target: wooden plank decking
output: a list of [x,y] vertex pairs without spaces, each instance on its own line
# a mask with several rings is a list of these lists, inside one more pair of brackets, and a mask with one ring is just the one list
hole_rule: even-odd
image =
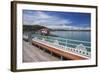
[[40,62],[44,61],[42,62],[49,61],[59,61],[60,59],[47,53],[42,50],[41,50],[38,48],[30,44],[30,43],[23,40],[23,62]]

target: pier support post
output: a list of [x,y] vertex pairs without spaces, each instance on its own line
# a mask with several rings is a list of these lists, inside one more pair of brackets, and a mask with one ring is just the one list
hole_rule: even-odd
[[45,49],[43,48],[44,53],[45,51]]
[[40,46],[37,47],[40,49]]
[[52,51],[51,50],[50,54],[53,55]]
[[63,60],[63,56],[60,56],[60,59]]

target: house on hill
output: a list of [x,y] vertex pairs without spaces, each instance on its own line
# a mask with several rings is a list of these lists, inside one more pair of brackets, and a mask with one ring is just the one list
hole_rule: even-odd
[[49,35],[50,33],[49,29],[45,28],[41,28],[43,29],[38,30],[38,33],[44,35]]

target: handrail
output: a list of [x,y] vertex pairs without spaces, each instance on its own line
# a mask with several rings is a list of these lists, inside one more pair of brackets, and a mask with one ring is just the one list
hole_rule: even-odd
[[47,43],[56,47],[60,48],[61,50],[61,48],[66,51],[68,51],[81,55],[85,56],[89,58],[91,57],[91,53],[88,51],[84,50],[84,51],[80,49],[74,48],[69,47],[61,45],[54,43],[56,44],[52,43],[51,43],[47,41],[38,39],[37,37],[36,39],[45,43]]
[[[66,41],[72,41],[81,42],[81,41],[77,40],[77,41],[76,40],[66,39],[63,38],[57,37],[52,37],[48,36],[49,38],[53,38],[53,40],[54,42],[54,38],[57,40],[58,38],[62,40],[63,39],[67,42],[67,44],[73,45],[77,46],[75,45],[79,45],[77,44],[73,43],[75,44],[69,43]],[[60,43],[64,43],[66,42],[60,41],[58,40]],[[90,42],[84,41],[84,43],[89,43],[90,45]],[[90,47],[85,45],[86,48],[92,48]],[[48,39],[46,40],[50,40],[52,39]],[[45,39],[46,39],[46,38],[45,37]],[[83,40],[82,42],[83,43]]]
[[[92,42],[84,41],[77,40],[71,39],[66,39],[61,37],[57,37],[47,36],[48,37],[56,39],[65,40],[73,41],[77,42],[86,43],[90,43]],[[42,35],[36,35],[42,37],[44,36]]]
[[[91,55],[91,52],[86,50],[78,49],[75,47],[79,45],[79,44],[73,43],[71,43],[67,42],[71,40],[70,39],[66,39],[58,37],[46,36],[39,35],[35,35],[33,36],[38,38],[37,39],[41,40],[39,41],[43,41],[46,42],[44,41],[48,42],[48,43],[53,45],[59,48],[59,47],[63,49],[64,50],[66,50],[77,53],[78,54],[89,57],[90,59]],[[86,42],[88,41],[84,42],[86,41],[83,42],[83,40],[82,43],[81,43],[81,41],[80,41],[73,40],[80,43],[81,45],[83,43],[87,43],[90,44],[90,42]],[[68,49],[68,45],[74,45],[75,46],[73,50],[73,47],[69,47]],[[92,48],[89,46],[84,45],[86,49],[88,48]],[[67,45],[62,45],[58,43],[63,43]],[[63,41],[58,41],[60,40],[65,40]],[[72,39],[71,41],[73,41]],[[51,41],[51,42],[50,43],[50,41]]]
[[[53,37],[51,38],[60,39],[72,41],[85,43],[92,43],[87,41],[82,41],[70,39],[66,39],[61,37]],[[50,37],[52,36],[47,36]]]

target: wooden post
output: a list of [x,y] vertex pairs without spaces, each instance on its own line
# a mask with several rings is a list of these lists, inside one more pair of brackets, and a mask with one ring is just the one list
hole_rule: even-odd
[[43,49],[44,53],[46,50],[44,47]]
[[60,60],[63,60],[63,56],[59,57],[62,59]]
[[52,51],[51,50],[50,54],[53,55]]

